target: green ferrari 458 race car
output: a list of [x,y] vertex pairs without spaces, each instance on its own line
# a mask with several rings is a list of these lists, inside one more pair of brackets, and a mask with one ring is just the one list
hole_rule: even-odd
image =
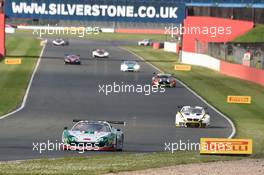
[[125,125],[125,122],[115,121],[97,121],[77,120],[73,120],[74,124],[74,126],[70,129],[69,130],[66,126],[62,134],[62,139],[64,150],[88,150],[86,151],[92,150],[97,151],[101,150],[108,151],[122,151],[124,142],[124,136],[123,132],[119,129],[114,128],[111,124],[120,124]]

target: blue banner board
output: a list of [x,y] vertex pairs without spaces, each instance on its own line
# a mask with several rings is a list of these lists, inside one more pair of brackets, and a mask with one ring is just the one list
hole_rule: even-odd
[[185,16],[185,3],[177,3],[172,1],[168,2],[160,1],[147,1],[125,0],[37,0],[39,1],[31,0],[9,0],[5,2],[5,13],[7,17],[21,18],[44,19],[80,20],[105,21],[113,21],[136,22],[152,22],[175,23],[181,23]]

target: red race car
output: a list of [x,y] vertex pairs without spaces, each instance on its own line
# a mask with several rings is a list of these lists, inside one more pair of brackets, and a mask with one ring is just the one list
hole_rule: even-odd
[[67,55],[67,53],[64,57],[64,63],[67,64],[75,64],[80,65],[81,64],[80,55]]
[[169,87],[176,87],[176,80],[171,74],[167,74],[161,73],[160,74],[156,74],[152,79],[152,85],[155,85]]

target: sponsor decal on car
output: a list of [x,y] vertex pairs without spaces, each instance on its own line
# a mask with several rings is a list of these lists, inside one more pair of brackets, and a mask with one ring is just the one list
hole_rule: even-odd
[[201,138],[200,141],[200,153],[203,154],[238,154],[245,155],[252,154],[253,150],[252,141],[252,139],[233,139],[213,138]]

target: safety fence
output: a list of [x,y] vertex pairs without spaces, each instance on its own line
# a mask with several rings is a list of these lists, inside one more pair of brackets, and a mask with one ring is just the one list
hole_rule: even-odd
[[264,69],[264,43],[208,43],[207,52],[207,54],[213,57],[232,63],[242,64],[247,66],[252,67],[259,69]]

